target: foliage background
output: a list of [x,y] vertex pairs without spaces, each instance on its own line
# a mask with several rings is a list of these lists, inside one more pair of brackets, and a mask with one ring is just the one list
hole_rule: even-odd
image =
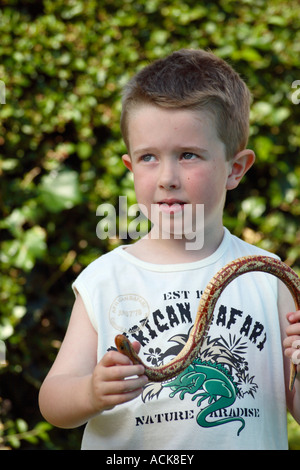
[[[257,162],[236,193],[229,193],[224,224],[238,236],[278,254],[300,273],[300,156],[300,106],[292,103],[293,82],[300,79],[300,10],[298,1],[232,0],[203,1],[185,0],[105,0],[5,0],[0,2],[0,78],[6,85],[6,103],[0,105],[1,248],[0,339],[5,343],[7,364],[0,369],[0,447],[28,449],[75,449],[80,447],[81,430],[71,431],[53,429],[43,421],[37,406],[38,389],[56,355],[66,328],[73,300],[71,284],[80,271],[95,258],[117,245],[118,241],[100,240],[96,237],[96,207],[103,202],[117,204],[118,195],[127,195],[130,203],[134,202],[132,181],[119,159],[125,149],[119,132],[120,94],[123,85],[135,71],[149,62],[182,47],[209,49],[230,62],[246,81],[253,94],[250,146],[257,153]],[[300,449],[300,427],[289,417],[290,448]]]

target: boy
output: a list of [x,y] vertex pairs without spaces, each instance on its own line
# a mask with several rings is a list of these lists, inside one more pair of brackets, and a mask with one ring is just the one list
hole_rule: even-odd
[[[213,321],[198,359],[177,378],[165,383],[149,383],[141,365],[134,365],[114,348],[114,337],[121,332],[128,336],[143,359],[151,365],[165,364],[178,353],[186,341],[194,321],[201,293],[215,273],[230,261],[244,255],[267,253],[234,237],[223,227],[222,216],[227,190],[235,189],[256,158],[252,150],[247,149],[250,94],[245,84],[229,65],[212,54],[204,51],[181,50],[146,67],[130,81],[124,92],[121,128],[128,152],[123,158],[125,166],[133,172],[137,201],[153,223],[150,233],[133,244],[122,246],[96,260],[80,274],[73,286],[76,298],[67,333],[57,358],[40,390],[40,408],[46,419],[57,426],[69,428],[88,422],[84,433],[82,449],[287,449],[286,401],[295,418],[300,420],[299,383],[297,378],[293,393],[285,392],[293,341],[300,338],[300,312],[286,314],[295,309],[287,289],[270,274],[255,273],[240,277],[228,286],[217,303]],[[205,242],[196,249],[187,248],[193,234]],[[197,207],[204,204],[204,223],[195,223]],[[179,233],[187,208],[193,222]],[[282,353],[282,338],[286,357]]]

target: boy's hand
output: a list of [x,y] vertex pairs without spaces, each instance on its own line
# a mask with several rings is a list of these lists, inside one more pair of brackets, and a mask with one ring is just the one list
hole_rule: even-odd
[[297,366],[298,374],[300,371],[300,310],[295,312],[291,312],[287,314],[287,319],[289,323],[286,329],[286,333],[287,337],[284,339],[283,343],[285,356],[289,357]]
[[[144,385],[148,382],[148,378],[144,374],[144,367],[141,365],[133,365],[129,358],[117,351],[108,351],[103,357],[96,366],[92,375],[91,390],[91,400],[93,408],[99,411],[108,410],[119,404],[127,402],[135,398],[141,394]],[[137,342],[134,342],[133,345],[138,354],[141,345]]]

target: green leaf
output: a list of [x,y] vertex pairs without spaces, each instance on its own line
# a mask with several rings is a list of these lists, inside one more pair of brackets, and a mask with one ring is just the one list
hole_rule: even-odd
[[2,262],[7,262],[10,260],[11,264],[26,271],[30,270],[34,265],[37,258],[42,258],[46,252],[47,246],[45,241],[46,237],[46,231],[42,227],[36,226],[21,233],[18,239],[6,241],[2,242],[1,258]]
[[69,170],[64,170],[60,172],[53,171],[48,175],[44,176],[40,185],[39,186],[39,193],[42,204],[51,212],[55,213],[66,209],[70,209],[82,201],[81,193],[79,188],[78,175],[75,171]]
[[27,431],[28,429],[28,425],[24,419],[18,418],[16,421],[16,426],[17,430],[19,433],[23,433]]
[[264,199],[265,198],[253,196],[255,197],[250,197],[246,199],[242,202],[242,209],[245,213],[248,216],[252,219],[254,219],[258,218],[262,216],[266,209],[266,203]]
[[92,146],[87,142],[79,142],[77,145],[77,152],[80,158],[82,159],[86,159],[90,157],[92,153]]
[[21,444],[20,441],[17,436],[13,435],[8,435],[7,434],[6,439],[13,448],[19,448]]

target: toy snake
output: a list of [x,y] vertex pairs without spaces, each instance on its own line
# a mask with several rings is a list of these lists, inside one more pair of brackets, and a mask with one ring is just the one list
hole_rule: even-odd
[[[161,382],[172,378],[187,368],[194,360],[197,356],[202,346],[213,318],[213,314],[214,308],[219,297],[227,285],[237,277],[242,274],[255,271],[260,271],[274,275],[284,283],[292,294],[297,310],[300,310],[300,280],[296,273],[284,263],[268,256],[246,256],[235,260],[229,263],[219,271],[211,280],[204,291],[200,301],[194,325],[191,331],[187,342],[178,355],[167,364],[157,367],[149,367],[145,365],[136,353],[126,335],[117,335],[115,341],[118,351],[129,357],[134,364],[142,364],[145,369],[145,375],[153,382]],[[292,391],[297,372],[297,367],[291,360],[290,367],[290,378],[289,387]]]

